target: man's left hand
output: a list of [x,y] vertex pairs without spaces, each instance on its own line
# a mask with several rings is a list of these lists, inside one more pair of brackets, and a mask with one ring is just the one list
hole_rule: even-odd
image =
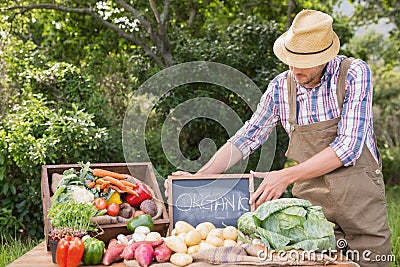
[[288,178],[282,170],[281,171],[263,172],[255,172],[251,171],[254,177],[264,179],[258,188],[254,193],[250,199],[250,204],[255,203],[257,207],[266,201],[277,199],[283,194],[287,187],[290,183]]

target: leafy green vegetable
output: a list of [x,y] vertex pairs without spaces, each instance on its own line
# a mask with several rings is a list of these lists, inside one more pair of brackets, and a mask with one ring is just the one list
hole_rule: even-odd
[[266,202],[259,206],[255,212],[248,212],[242,215],[238,220],[238,229],[250,237],[257,236],[263,241],[265,246],[275,249],[281,249],[288,250],[293,248],[298,249],[321,251],[335,248],[334,225],[325,218],[321,207],[312,205],[309,201],[301,199],[291,198],[284,198]]
[[91,222],[91,218],[95,216],[97,212],[97,209],[94,205],[86,203],[62,202],[51,206],[49,210],[48,215],[51,221],[51,225],[56,228],[70,228],[74,230],[86,232],[92,231],[96,231],[95,225]]
[[256,225],[253,217],[253,213],[251,212],[245,212],[238,220],[238,229],[240,229],[242,233],[249,236],[254,235],[254,234],[256,231]]
[[87,174],[92,173],[92,170],[88,167],[90,166],[90,162],[88,162],[85,164],[82,162],[78,162],[78,163],[81,168],[80,172],[79,173],[80,175],[79,176],[81,180],[84,180],[85,179]]
[[114,190],[108,190],[106,193],[97,188],[89,188],[87,181],[95,181],[96,177],[92,176],[92,170],[89,168],[90,162],[85,163],[81,162],[78,163],[81,168],[79,171],[73,168],[68,169],[63,172],[64,178],[58,183],[57,189],[52,198],[52,203],[56,204],[62,202],[74,201],[77,202],[92,202],[96,198],[101,197],[107,199],[111,196]]

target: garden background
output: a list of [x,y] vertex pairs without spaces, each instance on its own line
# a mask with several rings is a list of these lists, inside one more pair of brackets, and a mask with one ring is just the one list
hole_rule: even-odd
[[[0,266],[4,266],[43,240],[43,224],[40,187],[41,165],[86,162],[125,162],[122,145],[122,123],[131,98],[142,83],[163,69],[181,63],[200,60],[222,63],[237,69],[247,75],[263,91],[273,77],[287,68],[273,55],[272,46],[275,39],[287,29],[297,12],[305,8],[321,10],[333,15],[334,27],[341,40],[341,54],[361,58],[371,66],[374,79],[374,121],[387,189],[389,222],[392,232],[392,251],[397,260],[392,266],[400,266],[400,63],[400,1],[388,1],[358,0],[344,3],[338,0],[322,1],[288,0],[284,1],[245,0],[190,0],[186,1],[152,0],[147,1],[127,0],[82,1],[78,0],[3,0],[0,4],[0,92],[1,96],[0,115]],[[244,122],[253,112],[239,96],[224,88],[207,84],[192,84],[179,87],[163,97],[153,109],[146,126],[146,147],[153,166],[157,170],[159,183],[176,168],[164,155],[160,138],[163,122],[174,107],[189,99],[202,96],[222,101],[234,110]],[[213,120],[198,117],[186,125],[179,134],[181,152],[188,158],[194,160],[200,156],[199,143],[205,138],[211,138],[219,148],[229,136],[224,128]],[[278,141],[272,169],[284,168],[288,163],[284,155],[288,139],[282,128],[277,126]],[[258,151],[250,157],[247,170],[255,169],[260,155]],[[377,23],[384,31],[371,29]]]

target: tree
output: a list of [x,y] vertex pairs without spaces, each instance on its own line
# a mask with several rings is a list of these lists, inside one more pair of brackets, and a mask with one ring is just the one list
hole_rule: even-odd
[[[164,0],[163,5],[157,6],[154,0],[149,0],[149,5],[153,15],[151,18],[130,4],[123,0],[115,0],[115,3],[111,1],[105,2],[99,2],[87,1],[85,6],[81,7],[78,3],[76,6],[67,6],[56,4],[35,4],[17,5],[3,8],[2,11],[11,11],[10,23],[13,24],[18,15],[22,15],[32,10],[53,10],[61,12],[81,14],[90,16],[96,20],[105,27],[115,32],[118,36],[136,44],[144,50],[146,56],[150,57],[158,66],[163,67],[171,66],[173,62],[171,51],[170,43],[167,31],[167,27],[170,5],[170,0]],[[35,43],[39,45],[34,35],[26,35],[18,30],[16,27],[12,27],[14,34],[25,40],[30,39]],[[151,49],[154,46],[156,50]]]
[[391,68],[399,65],[400,60],[400,56],[398,52],[400,49],[400,1],[390,1],[358,0],[353,0],[349,2],[351,2],[355,7],[355,11],[350,21],[353,26],[363,26],[378,23],[381,19],[385,19],[394,26],[390,33],[391,45],[391,50],[395,53],[391,53],[389,57],[385,57],[385,62],[387,66]]

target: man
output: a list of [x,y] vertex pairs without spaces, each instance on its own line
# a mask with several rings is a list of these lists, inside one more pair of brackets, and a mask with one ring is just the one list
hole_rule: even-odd
[[[337,56],[341,43],[332,28],[332,18],[324,13],[312,10],[304,10],[296,16],[290,29],[277,39],[274,45],[274,53],[281,61],[288,65],[290,70],[280,74],[271,81],[251,119],[222,147],[218,151],[210,161],[196,173],[201,174],[222,173],[263,144],[279,120],[290,136],[287,157],[299,163],[295,166],[266,173],[253,172],[254,176],[264,179],[249,202],[256,202],[256,207],[265,201],[279,198],[290,183],[294,183],[293,196],[310,200],[312,204],[322,206],[327,219],[335,223],[336,239],[345,238],[349,250],[357,250],[361,266],[389,266],[389,262],[374,262],[378,255],[390,255],[390,234],[386,217],[386,204],[380,158],[377,148],[373,129],[372,106],[372,81],[371,72],[367,64],[361,60],[350,61],[343,56]],[[189,174],[178,171],[172,175]]]

